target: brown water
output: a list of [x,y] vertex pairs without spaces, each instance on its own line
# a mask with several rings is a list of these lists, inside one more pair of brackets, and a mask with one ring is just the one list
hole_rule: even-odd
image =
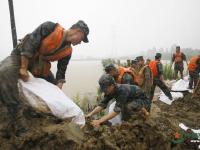
[[[63,90],[66,94],[67,95],[72,98],[76,97],[77,95],[81,96],[86,94],[95,93],[96,93],[98,86],[98,81],[103,72],[103,68],[100,60],[90,61],[82,61],[84,60],[79,61],[71,60],[69,64],[66,73],[66,82],[64,85]],[[52,66],[52,70],[55,75],[57,69],[56,64],[55,62]]]

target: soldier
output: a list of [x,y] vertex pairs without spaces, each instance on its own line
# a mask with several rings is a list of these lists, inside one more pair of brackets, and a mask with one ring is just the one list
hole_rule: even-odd
[[[30,71],[34,76],[42,78],[56,85],[61,89],[65,80],[65,73],[72,54],[72,45],[74,46],[80,44],[82,41],[87,43],[88,41],[89,28],[83,21],[79,21],[66,30],[60,24],[48,21],[43,23],[39,26],[32,32],[26,35],[21,42],[12,52],[11,55],[4,59],[0,64],[0,100],[2,104],[6,105],[8,109],[8,113],[12,115],[11,117],[13,118],[17,117],[15,115],[20,108],[20,100],[18,88],[18,79],[21,78],[24,82],[28,81],[29,77],[28,71]],[[50,70],[52,61],[58,61],[57,67],[56,80]]]
[[192,89],[193,87],[193,83],[194,85],[194,89],[196,86],[197,82],[199,78],[200,68],[200,55],[196,56],[193,56],[190,60],[189,65],[188,63],[189,77],[190,75],[189,84],[189,89]]
[[129,68],[121,67],[118,68],[113,65],[114,64],[110,64],[105,67],[105,71],[106,73],[111,75],[115,79],[117,83],[122,84],[135,84],[134,79],[135,78],[133,74]]
[[[80,44],[82,41],[88,43],[87,35],[89,34],[89,29],[87,25],[84,21],[79,21],[71,26],[71,28],[67,30],[63,28],[60,24],[51,22],[50,21],[42,24],[33,31],[32,33],[28,34],[12,53],[11,55],[14,56],[14,55],[21,56],[21,64],[19,70],[19,75],[22,80],[27,81],[28,79],[28,75],[27,71],[29,71],[36,77],[44,78],[46,80],[56,85],[61,88],[65,82],[65,73],[72,54],[72,45],[74,46]],[[56,80],[50,70],[52,61],[58,61],[57,67]]]
[[180,46],[177,46],[176,49],[176,53],[173,54],[172,59],[172,64],[174,63],[175,78],[176,80],[178,76],[178,72],[180,72],[181,78],[182,79],[183,79],[183,75],[184,65],[183,61],[186,61],[187,64],[186,58],[185,54],[181,52],[180,51]]
[[169,89],[165,84],[163,80],[164,80],[163,77],[163,72],[162,63],[160,62],[162,54],[161,56],[161,53],[156,53],[155,60],[150,62],[149,65],[152,71],[153,75],[153,84],[151,90],[150,99],[152,102],[153,98],[156,85],[157,86],[164,92],[167,97],[171,100],[173,99]]
[[130,69],[134,71],[134,72],[138,72],[138,60],[134,59],[136,60],[131,60],[131,64]]
[[149,64],[151,60],[150,59],[146,59],[146,63],[144,64],[148,65],[149,65]]
[[114,111],[104,116],[98,120],[92,120],[91,124],[94,126],[98,126],[107,121],[113,118],[119,114],[121,111],[122,116],[122,120],[128,119],[127,116],[131,115],[130,112],[140,112],[146,117],[150,116],[149,115],[150,109],[151,104],[149,99],[147,98],[143,92],[138,86],[125,84],[117,84],[112,76],[108,74],[105,74],[100,77],[99,82],[100,88],[105,94],[104,99],[100,101],[99,105],[92,111],[88,114],[87,113],[86,117],[89,117],[100,112],[104,109],[105,109],[107,105],[111,99],[115,99],[116,100],[116,104],[114,108]]
[[148,98],[150,98],[151,89],[153,82],[153,77],[151,69],[149,66],[150,65],[145,65],[143,56],[139,56],[135,58],[138,60],[139,74],[140,78],[141,76],[142,82],[141,87],[145,93]]

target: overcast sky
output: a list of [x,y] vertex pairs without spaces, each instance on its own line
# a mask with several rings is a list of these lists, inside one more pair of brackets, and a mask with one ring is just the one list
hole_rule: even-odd
[[[152,47],[161,48],[159,47],[170,48],[172,44],[177,44],[184,47],[200,48],[200,41],[199,43],[200,35],[200,0],[69,0],[14,0],[15,18],[18,38],[22,38],[26,34],[33,31],[37,26],[46,21],[51,21],[60,23],[66,29],[79,20],[84,20],[88,25],[90,29],[89,39],[91,43],[87,44],[83,44],[74,47],[73,58],[90,56],[95,57],[102,57],[114,55],[117,56],[132,54],[147,50]],[[11,36],[8,0],[0,0],[0,19],[1,17],[0,26],[0,50],[1,54],[0,58],[5,57],[12,51],[12,40]]]

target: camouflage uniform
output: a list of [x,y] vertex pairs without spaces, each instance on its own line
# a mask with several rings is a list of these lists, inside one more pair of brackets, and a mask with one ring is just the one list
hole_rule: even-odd
[[[108,95],[105,95],[103,99],[100,101],[99,106],[103,107],[101,108],[106,108],[110,100],[114,99],[116,100],[116,104],[114,108],[114,111],[118,113],[121,112],[122,114],[122,119],[125,120],[127,116],[128,112],[133,111],[138,111],[143,107],[147,109],[147,111],[150,111],[151,104],[149,99],[146,97],[144,93],[138,86],[125,84],[116,84],[112,76],[107,74],[105,74],[100,78],[99,83],[102,90],[105,91],[109,85],[114,84],[116,85],[113,93]],[[111,81],[112,80],[114,81]],[[132,110],[129,110],[130,109]]]
[[[125,72],[121,80],[121,84],[129,84],[134,85],[135,83],[133,78],[132,75],[128,74],[130,73]],[[106,73],[111,74],[109,73],[113,70],[117,70],[117,68],[113,65],[115,64],[109,64],[107,65],[106,65],[104,69]],[[117,76],[113,78],[115,78],[116,81],[118,77]]]
[[[21,63],[21,56],[26,56],[30,60],[28,70],[30,70],[32,66],[31,58],[36,54],[39,47],[43,39],[53,32],[57,24],[58,23],[49,22],[45,22],[35,29],[33,32],[29,34],[24,38],[22,43],[18,44],[16,48],[12,51],[11,55],[4,59],[0,64],[0,102],[6,106],[7,106],[8,110],[10,113],[9,114],[15,115],[17,110],[19,107],[20,101],[18,87],[19,71]],[[58,61],[57,68],[56,79],[54,78],[52,73],[50,72],[48,78],[44,78],[48,81],[53,83],[60,82],[65,82],[65,73],[71,56],[68,56]],[[64,44],[68,45],[68,43],[64,42],[62,46],[66,46]],[[72,27],[75,25],[79,25],[77,23],[72,26]],[[87,41],[87,38],[83,40]],[[82,22],[77,22],[80,23],[84,23]]]
[[[24,40],[22,45],[18,46],[12,51],[11,55],[16,55],[18,56],[23,55],[27,57],[27,58],[31,58],[36,52],[36,51],[40,45],[40,42],[47,36],[53,32],[57,24],[52,22],[46,22],[42,24],[31,33],[26,36]],[[65,82],[65,73],[69,62],[71,57],[71,55],[58,60],[57,68],[56,79],[54,77],[51,71],[48,76],[49,77],[40,77],[43,78],[50,82],[55,84],[57,82]],[[29,62],[29,65],[28,70],[31,70],[33,63]]]
[[[184,53],[182,53],[182,61],[178,62],[175,62],[174,64],[174,68],[175,78],[176,80],[178,76],[178,72],[180,72],[181,78],[182,79],[183,79],[183,75],[184,65],[183,61],[186,61],[186,57]],[[175,60],[175,58],[176,54],[173,54],[172,61],[173,63]]]

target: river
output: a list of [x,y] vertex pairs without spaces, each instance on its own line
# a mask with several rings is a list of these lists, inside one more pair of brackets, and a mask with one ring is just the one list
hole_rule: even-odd
[[[99,78],[103,72],[103,68],[100,60],[88,60],[90,61],[85,60],[81,60],[75,61],[77,60],[71,60],[68,65],[68,67],[66,73],[66,82],[64,85],[63,90],[69,97],[73,98],[77,96],[81,96],[92,93],[96,93],[96,92],[98,88],[98,82]],[[57,69],[56,64],[58,63],[53,63],[52,67],[52,71],[55,75]]]

